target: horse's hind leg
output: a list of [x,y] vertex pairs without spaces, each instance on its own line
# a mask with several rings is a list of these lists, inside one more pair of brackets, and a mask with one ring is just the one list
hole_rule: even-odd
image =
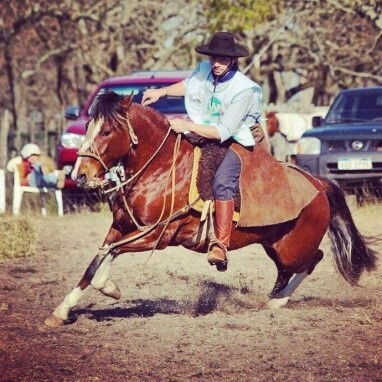
[[[291,296],[297,288],[302,282],[306,277],[312,273],[316,265],[322,260],[323,256],[323,252],[320,250],[318,250],[310,265],[307,270],[297,274],[285,285],[283,289],[276,288],[278,285],[276,280],[275,288],[277,289],[277,293],[270,295],[271,299],[268,301],[267,306],[272,309],[277,309],[285,306],[288,302]],[[278,275],[280,276],[280,270]]]
[[293,278],[277,297],[275,298],[270,299],[267,304],[267,307],[272,309],[276,309],[280,308],[284,306],[288,303],[290,298],[293,293],[301,283],[307,276],[308,275],[307,271],[305,271],[295,275]]
[[285,288],[288,285],[289,281],[293,275],[293,273],[287,271],[279,261],[278,262],[276,251],[271,247],[262,246],[267,254],[274,262],[276,266],[278,274],[277,273],[277,278],[273,288],[271,292],[268,296],[271,298],[276,298],[280,297],[280,294]]
[[114,256],[109,252],[97,255],[90,264],[85,272],[83,277],[74,289],[66,295],[62,302],[57,306],[53,312],[44,322],[48,327],[59,327],[63,325],[65,320],[67,320],[70,310],[77,305],[85,290],[91,284],[95,289],[99,290],[106,295],[117,299],[120,298],[120,292],[115,283],[108,279],[109,269]]

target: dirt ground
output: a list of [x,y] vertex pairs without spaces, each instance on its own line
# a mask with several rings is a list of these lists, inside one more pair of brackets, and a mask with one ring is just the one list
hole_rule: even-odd
[[[149,259],[149,252],[122,255],[114,262],[112,279],[121,287],[122,297],[118,303],[90,289],[72,313],[70,323],[59,329],[49,329],[42,323],[65,295],[79,280],[101,244],[111,221],[109,213],[69,214],[60,219],[54,216],[36,220],[39,234],[38,254],[32,258],[0,261],[0,381],[39,381],[101,382],[106,381],[219,381],[367,382],[382,382],[382,265],[376,272],[362,276],[359,288],[349,286],[333,268],[327,237],[322,246],[326,255],[315,271],[298,289],[287,307],[277,310],[266,309],[265,304],[276,277],[275,267],[257,244],[232,253],[228,271],[221,274],[207,264],[205,256],[180,248],[172,248],[155,252]],[[382,233],[382,206],[353,208],[353,215],[359,229],[367,236]],[[376,246],[382,260],[382,243]]]

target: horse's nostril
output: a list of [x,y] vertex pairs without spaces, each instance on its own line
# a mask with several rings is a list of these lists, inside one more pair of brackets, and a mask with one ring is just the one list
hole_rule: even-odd
[[85,184],[87,180],[86,174],[82,174],[78,176],[77,177],[77,183],[81,185]]

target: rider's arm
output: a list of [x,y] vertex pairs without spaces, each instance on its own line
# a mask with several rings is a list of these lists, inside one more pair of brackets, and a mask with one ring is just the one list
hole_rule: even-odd
[[177,118],[175,119],[171,119],[170,122],[171,127],[174,131],[178,133],[193,132],[205,138],[212,139],[220,140],[220,136],[216,127],[214,126],[208,126],[197,124],[193,122],[184,120],[184,119]]
[[205,138],[218,140],[223,142],[237,133],[237,131],[254,106],[253,97],[253,89],[247,89],[242,92],[235,99],[227,108],[217,125],[203,125],[179,119],[175,119],[170,121],[171,126],[173,130],[179,133],[190,131],[195,133]]
[[172,97],[181,96],[185,96],[186,87],[184,81],[180,81],[180,82],[173,84],[164,88],[166,91],[166,96],[174,96]]
[[148,105],[152,103],[157,102],[161,97],[168,96],[184,96],[186,88],[185,84],[182,80],[181,82],[176,83],[169,86],[156,89],[147,89],[143,94],[142,101],[140,102],[144,105]]

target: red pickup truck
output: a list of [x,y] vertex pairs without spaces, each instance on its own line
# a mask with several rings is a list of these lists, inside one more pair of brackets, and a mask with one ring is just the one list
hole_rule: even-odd
[[[178,70],[174,71],[140,71],[127,76],[113,77],[101,82],[90,96],[83,107],[75,106],[68,107],[65,112],[65,118],[69,121],[58,142],[56,159],[58,169],[62,169],[65,173],[66,177],[64,190],[72,190],[77,188],[75,183],[71,178],[71,173],[77,158],[77,152],[83,141],[86,132],[85,127],[90,117],[93,104],[96,96],[107,91],[113,91],[120,95],[134,95],[134,102],[140,103],[144,91],[149,88],[158,88],[170,85],[179,82],[191,75],[192,71],[188,70]],[[183,97],[164,97],[151,106],[169,117],[176,117],[187,118]]]

